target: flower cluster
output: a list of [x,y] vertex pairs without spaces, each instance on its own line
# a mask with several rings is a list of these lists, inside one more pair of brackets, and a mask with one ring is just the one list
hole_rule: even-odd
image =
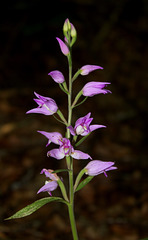
[[[80,75],[84,76],[96,70],[103,69],[101,66],[88,64],[81,67],[74,75],[69,78],[69,85],[68,87],[63,73],[58,70],[54,70],[48,73],[48,74],[61,88],[68,96],[69,105],[68,114],[69,117],[67,121],[59,109],[55,101],[51,98],[42,96],[35,92],[37,99],[33,99],[39,106],[28,111],[27,114],[32,113],[38,113],[46,115],[51,115],[58,114],[60,118],[60,121],[66,125],[66,133],[64,138],[60,132],[55,132],[37,131],[48,139],[46,146],[47,147],[52,143],[58,145],[58,148],[52,149],[47,152],[47,157],[52,157],[59,160],[66,158],[68,170],[73,171],[72,163],[72,159],[76,159],[78,160],[85,159],[89,159],[91,160],[86,166],[81,173],[91,176],[95,176],[103,173],[107,176],[106,172],[112,170],[116,169],[113,162],[106,162],[98,160],[92,160],[91,156],[88,154],[76,149],[78,136],[82,138],[86,137],[92,132],[100,128],[106,128],[105,125],[94,124],[90,125],[93,120],[91,116],[91,111],[84,116],[79,118],[75,123],[74,128],[71,123],[72,115],[72,109],[77,106],[76,103],[79,101],[80,97],[91,97],[95,95],[111,93],[111,91],[104,88],[110,84],[109,82],[103,82],[93,81],[86,83],[76,96],[72,104],[71,103],[72,84],[77,78]],[[67,57],[69,63],[69,67],[71,68],[71,49],[76,40],[77,36],[76,30],[72,23],[70,23],[69,19],[66,19],[63,28],[64,37],[64,41],[57,37],[56,38],[59,44],[61,52]],[[60,191],[63,191],[63,183],[54,171],[50,169],[43,169],[40,174],[44,174],[49,180],[45,182],[45,185],[39,189],[38,193],[47,191],[51,196],[51,192],[59,186],[57,185],[62,186]],[[78,173],[78,180],[81,177]]]

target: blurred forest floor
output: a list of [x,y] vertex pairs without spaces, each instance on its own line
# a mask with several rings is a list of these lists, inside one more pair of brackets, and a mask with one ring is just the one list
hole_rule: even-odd
[[[88,153],[95,159],[114,161],[119,170],[109,172],[107,179],[103,174],[96,177],[84,188],[75,195],[75,211],[79,236],[81,240],[139,240],[148,236],[148,158],[146,125],[147,127],[147,91],[148,85],[147,58],[148,54],[147,39],[147,1],[142,1],[140,6],[131,0],[118,3],[111,1],[102,2],[98,1],[71,1],[71,7],[67,6],[68,1],[58,1],[54,3],[54,7],[58,6],[56,13],[49,13],[49,2],[43,6],[40,0],[28,2],[23,0],[12,2],[8,7],[5,2],[1,30],[0,80],[1,84],[0,95],[0,222],[0,240],[29,240],[40,239],[45,240],[52,239],[57,240],[72,239],[67,209],[59,203],[52,203],[45,206],[29,217],[12,221],[3,220],[27,205],[42,197],[46,197],[47,193],[35,194],[44,183],[45,177],[39,174],[42,168],[59,169],[65,167],[64,160],[58,161],[46,157],[47,148],[45,147],[47,140],[35,131],[39,130],[64,132],[64,128],[51,117],[39,115],[25,115],[25,111],[35,107],[33,92],[35,91],[42,95],[54,98],[61,110],[66,114],[66,108],[67,100],[56,84],[49,77],[47,73],[58,68],[67,77],[67,64],[55,39],[56,35],[62,38],[62,24],[68,16],[78,31],[78,40],[74,47],[73,53],[74,71],[86,64],[94,64],[104,66],[104,71],[98,70],[85,77],[80,77],[75,84],[75,90],[80,89],[88,81],[110,81],[112,94],[96,96],[87,100],[84,104],[74,111],[74,120],[92,111],[93,123],[104,124],[108,128],[98,130],[89,137],[80,149]],[[76,173],[86,165],[88,161],[75,161],[74,165]],[[60,192],[56,190],[53,196],[60,196]],[[67,174],[63,172],[61,175],[65,181]]]

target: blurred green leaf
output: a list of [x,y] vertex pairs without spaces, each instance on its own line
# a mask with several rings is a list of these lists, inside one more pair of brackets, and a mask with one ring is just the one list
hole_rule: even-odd
[[86,185],[92,180],[94,176],[88,176],[87,178],[80,182],[80,183],[76,189],[75,192],[79,191],[81,189]]
[[46,204],[50,202],[55,201],[66,203],[68,203],[61,198],[59,197],[48,197],[40,199],[29,205],[17,212],[15,214],[5,220],[7,220],[19,218],[25,217],[32,214],[32,213],[36,211],[40,208]]

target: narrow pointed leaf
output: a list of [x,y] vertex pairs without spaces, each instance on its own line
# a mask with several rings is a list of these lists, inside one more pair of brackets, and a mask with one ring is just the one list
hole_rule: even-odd
[[71,107],[73,107],[73,108],[77,107],[86,101],[88,97],[85,97],[81,102]]
[[45,198],[40,199],[29,205],[17,212],[15,214],[5,220],[7,220],[19,218],[25,217],[32,214],[32,213],[36,211],[46,204],[50,202],[55,201],[59,202],[68,203],[61,198],[59,197],[47,197]]
[[90,134],[89,132],[88,134],[79,140],[75,145],[76,147],[80,145]]
[[88,176],[87,178],[80,182],[80,183],[77,187],[75,191],[76,192],[80,190],[81,189],[86,185],[92,180],[94,176]]
[[64,85],[60,84],[59,85],[62,91],[66,93],[68,96],[69,92],[62,86]]

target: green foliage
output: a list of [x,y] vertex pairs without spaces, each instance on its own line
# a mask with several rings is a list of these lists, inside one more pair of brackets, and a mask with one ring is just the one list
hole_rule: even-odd
[[47,197],[45,198],[40,199],[29,205],[17,212],[15,214],[5,220],[7,220],[19,218],[25,217],[32,214],[32,213],[36,211],[46,204],[50,202],[55,201],[59,202],[68,203],[61,198],[59,197]]
[[88,176],[87,178],[80,182],[80,183],[76,189],[75,192],[79,191],[81,189],[86,185],[92,180],[94,176]]

